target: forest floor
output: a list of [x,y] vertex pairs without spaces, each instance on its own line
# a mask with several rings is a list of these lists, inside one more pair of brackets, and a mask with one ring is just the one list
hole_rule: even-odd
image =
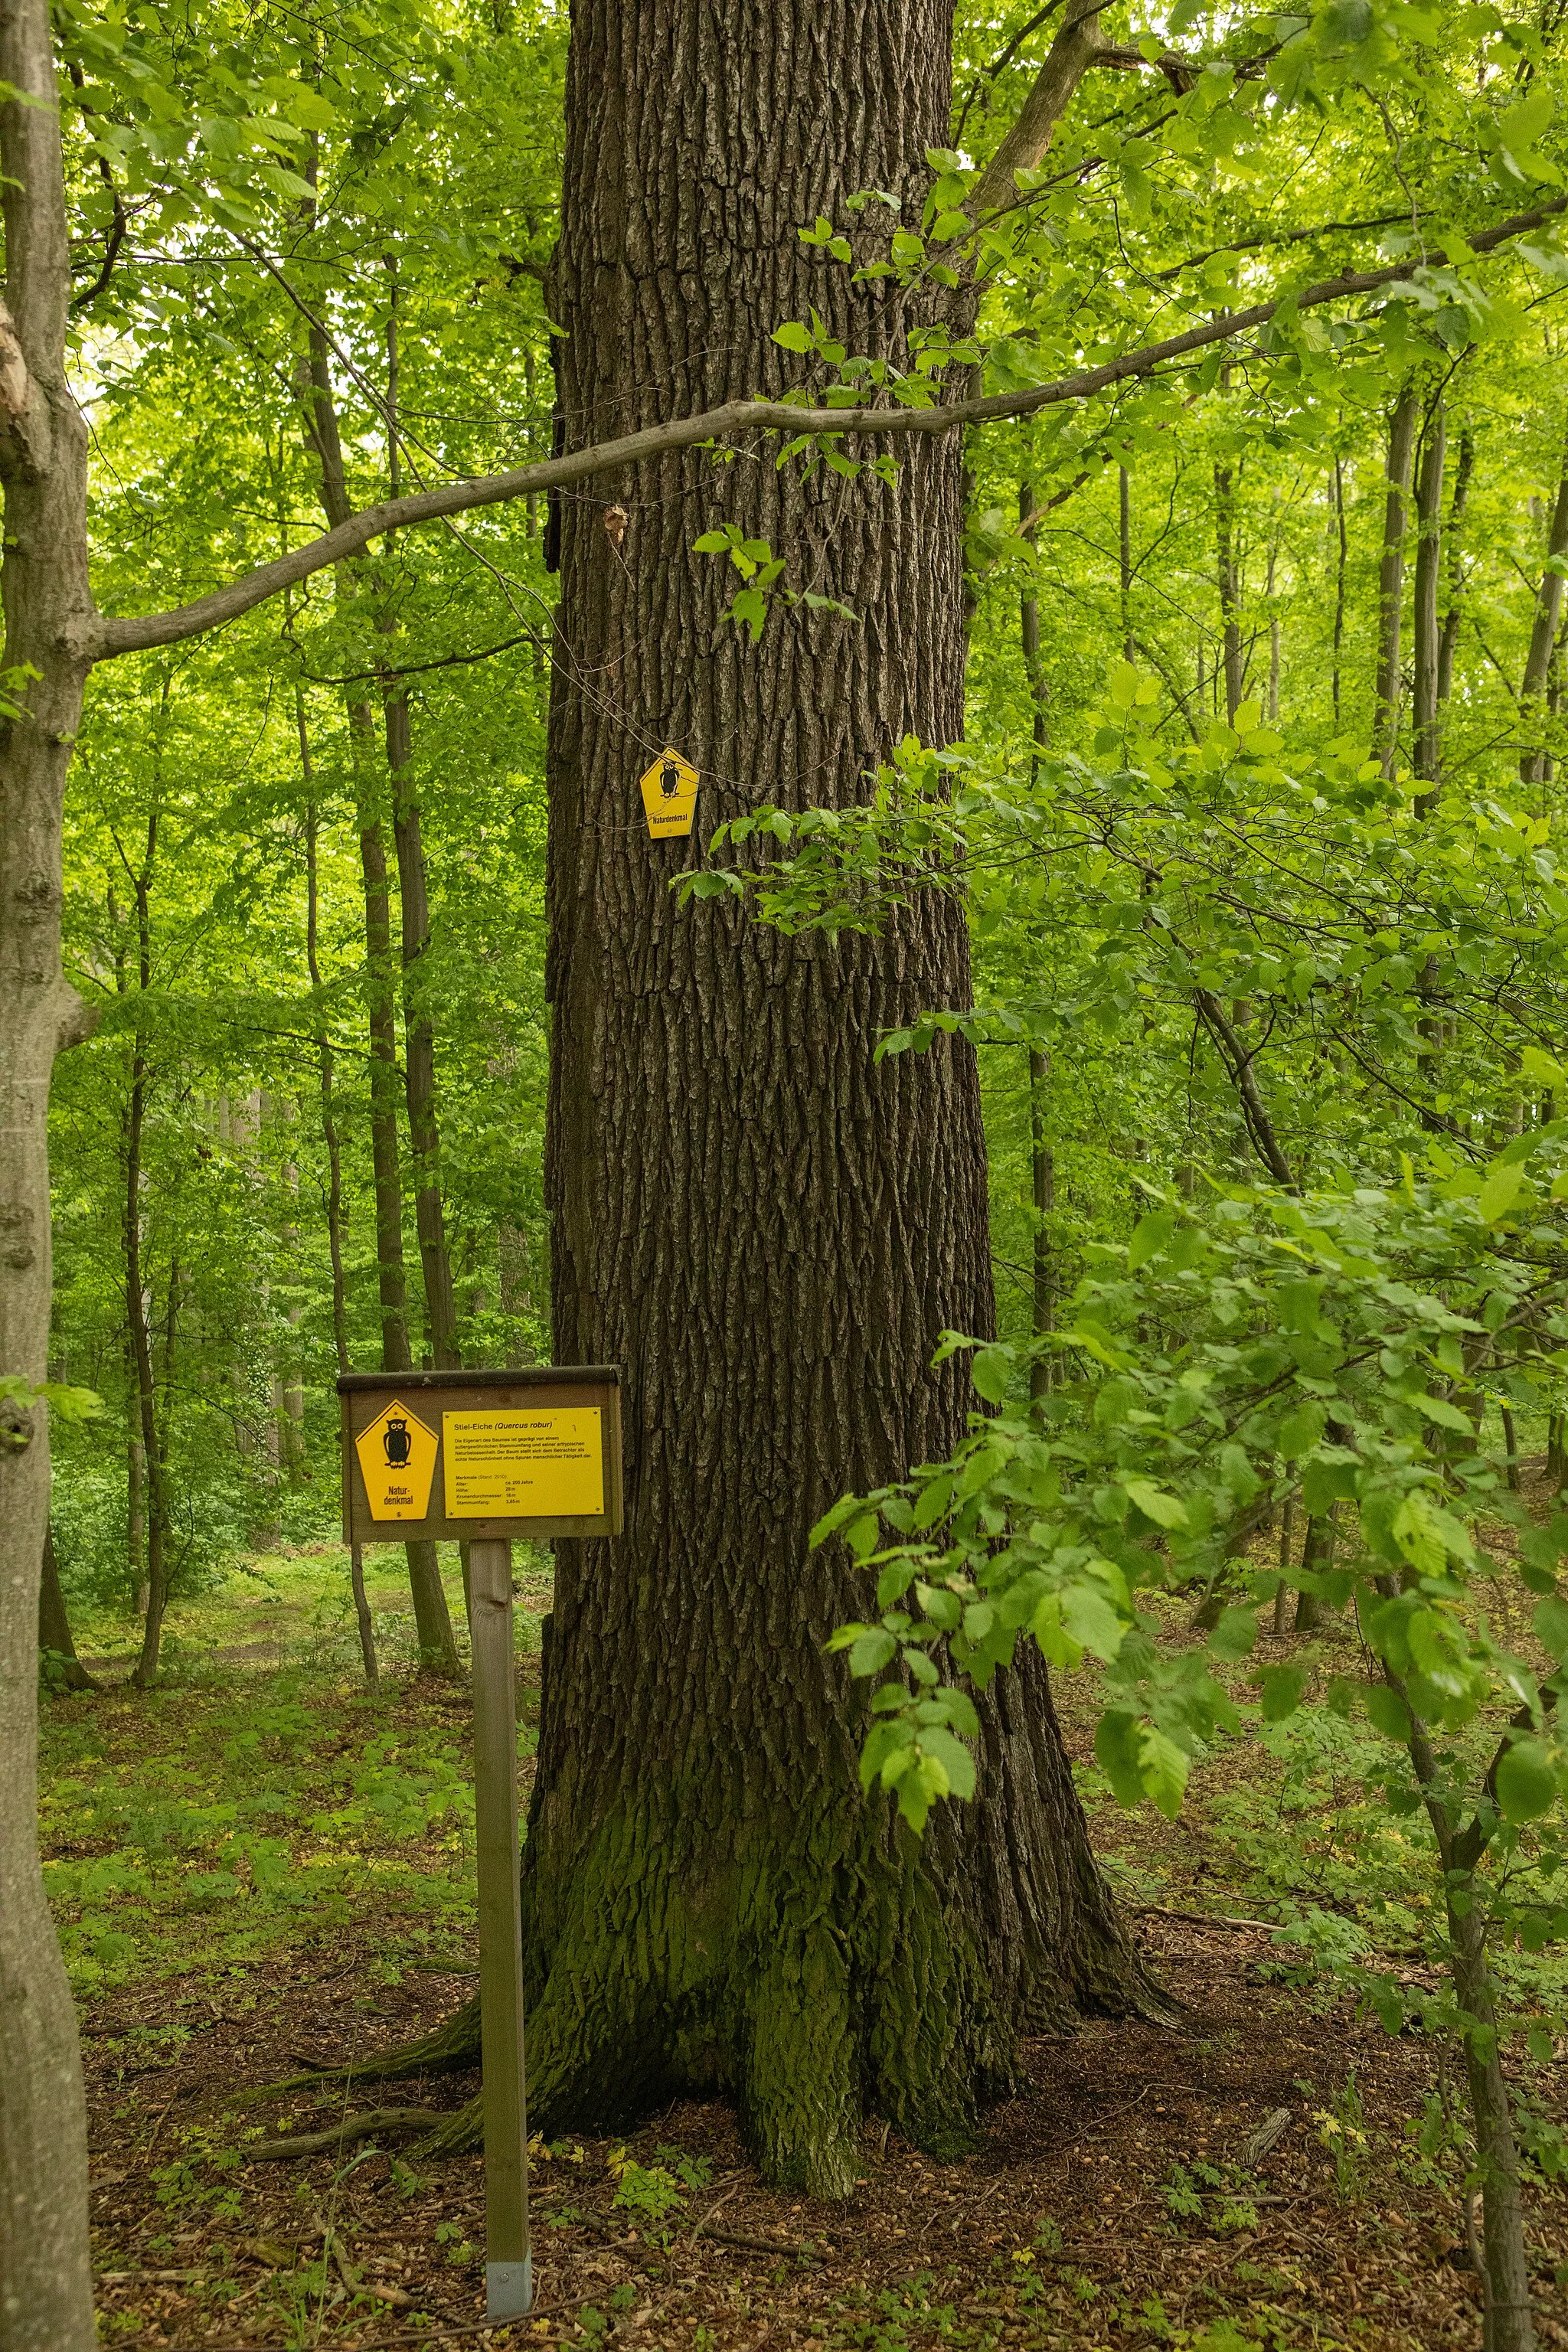
[[[1479,2298],[1440,2121],[1456,2093],[1429,2042],[1385,2035],[1278,1934],[1310,1902],[1332,1920],[1377,1886],[1409,1935],[1401,1832],[1361,1791],[1363,1735],[1312,1709],[1305,1746],[1249,1727],[1205,1762],[1178,1823],[1118,1810],[1091,1760],[1092,1694],[1068,1681],[1063,1719],[1100,1851],[1153,1969],[1187,2008],[1185,2031],[1101,2021],[1028,2048],[1031,2090],[989,2115],[975,2154],[939,2166],[873,2122],[855,2196],[836,2208],[789,2200],[761,2187],[724,2105],[679,2103],[624,2141],[572,2139],[534,2153],[536,2315],[491,2343],[636,2347],[636,2352],[910,2352],[929,2346],[1401,2352],[1479,2346]],[[341,2085],[255,2108],[233,2098],[297,2070],[409,2040],[470,1995],[475,1960],[467,1695],[414,1670],[395,1553],[373,1558],[372,1598],[388,1671],[378,1698],[359,1685],[342,1553],[324,1545],[255,1561],[173,1615],[172,1678],[145,1698],[118,1685],[132,1661],[122,1625],[89,1619],[79,1638],[105,1687],[46,1706],[44,1828],[49,1878],[82,2012],[91,2121],[92,2206],[100,2332],[106,2346],[388,2347],[482,2334],[482,2177],[477,2158],[422,2165],[388,2142],[298,2161],[247,2161],[257,2129],[318,2129],[342,2111]],[[1531,2199],[1531,2252],[1543,2342],[1568,2347],[1568,2211],[1543,2190]],[[548,1560],[522,1554],[519,1623],[523,1772],[529,1771]],[[453,2106],[476,2087],[466,2074],[396,2086],[393,2104]],[[1562,2118],[1561,2066],[1545,2065],[1531,2094]],[[1323,1663],[1357,1671],[1349,1636],[1330,1637]],[[1271,2121],[1279,2136],[1262,2155],[1248,2144]]]

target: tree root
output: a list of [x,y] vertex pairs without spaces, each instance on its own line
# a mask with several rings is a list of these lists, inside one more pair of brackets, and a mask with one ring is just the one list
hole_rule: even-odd
[[366,2111],[342,2118],[339,2123],[320,2131],[259,2142],[240,2150],[243,2161],[281,2160],[310,2156],[338,2147],[376,2134],[416,2131],[447,2119],[437,2109],[385,2108]]
[[353,2061],[345,2065],[317,2068],[240,2095],[250,2101],[281,2095],[333,2083],[389,2081],[467,2069],[479,2064],[480,2050],[479,2011],[476,1997],[429,2034],[384,2053]]
[[420,2158],[468,2153],[483,2146],[483,2116],[482,2096],[476,2096],[457,2111],[438,2115],[432,2118],[436,2126],[415,2144],[411,2153]]

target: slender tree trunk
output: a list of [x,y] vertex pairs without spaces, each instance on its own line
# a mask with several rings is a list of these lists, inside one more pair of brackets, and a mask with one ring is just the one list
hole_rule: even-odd
[[[346,1288],[343,1260],[341,1148],[336,1118],[334,1056],[323,1013],[317,1035],[321,1123],[328,1168],[327,1221],[331,1284],[332,1327],[336,1361],[340,1376],[351,1370],[347,1329]],[[307,884],[307,961],[311,988],[319,1005],[321,994],[319,939],[318,814],[313,796],[314,778],[303,688],[296,688],[296,712],[303,782],[306,790],[305,833]],[[356,1540],[350,1545],[351,1585],[367,1688],[379,1690],[379,1666],[374,1644],[374,1623],[364,1585],[362,1546]]]
[[[8,1108],[0,1134],[0,1367],[38,1386],[46,1381],[51,1283],[47,1108],[55,1052],[87,1032],[82,1005],[61,974],[60,936],[63,793],[70,752],[79,732],[87,661],[77,649],[92,612],[86,549],[87,429],[65,370],[65,334],[71,279],[49,12],[42,0],[0,0],[0,205],[5,224],[5,317],[0,320],[0,478],[5,496],[0,592],[5,621],[4,665],[20,716],[0,716],[0,1093]],[[47,1408],[21,1398],[0,1408],[13,1442],[0,1447],[0,2352],[90,2352],[95,2342],[88,2231],[86,2117],[75,2015],[38,1866],[37,1842],[37,1620],[50,1482]]]
[[[437,1369],[457,1369],[461,1361],[441,1182],[435,1066],[435,1037],[426,960],[430,942],[428,883],[415,780],[409,706],[401,682],[388,676],[383,688],[385,748],[392,789],[401,919],[405,1094],[413,1167],[416,1232],[422,1264],[431,1353]],[[386,333],[390,496],[397,498],[402,488],[398,416],[398,286],[395,261],[388,257],[389,302]]]
[[406,1103],[412,1150],[416,1226],[422,1265],[432,1358],[437,1368],[454,1369],[461,1364],[440,1171],[433,1018],[428,1003],[426,959],[430,942],[427,883],[419,805],[406,775],[413,752],[407,738],[407,706],[400,700],[387,707],[388,755],[399,754],[393,770],[395,802],[395,832],[402,920],[401,950],[404,975],[405,1067]]
[[1215,463],[1215,482],[1217,579],[1222,626],[1222,661],[1225,688],[1226,723],[1233,723],[1245,694],[1244,658],[1240,614],[1241,584],[1239,555],[1237,540],[1236,485],[1231,467]]
[[[703,824],[764,793],[791,806],[859,800],[868,770],[906,734],[949,742],[962,727],[961,451],[935,445],[904,452],[894,484],[670,457],[601,487],[635,519],[617,555],[590,499],[563,502],[563,635],[575,658],[554,674],[549,759],[552,1065],[547,1161],[557,1360],[619,1363],[626,1386],[626,1531],[616,1543],[560,1543],[539,1760],[523,1865],[531,2123],[628,2116],[685,2090],[731,2088],[767,2176],[840,2195],[854,2183],[867,2103],[927,2149],[962,2144],[981,2095],[1011,2081],[1021,2022],[1149,1999],[1092,1860],[1046,1684],[1033,1654],[985,1696],[979,1800],[915,1841],[856,1781],[861,1712],[824,1638],[869,1591],[841,1551],[808,1552],[807,1529],[830,1498],[936,1456],[957,1438],[973,1402],[958,1360],[929,1369],[939,1330],[993,1328],[977,1066],[962,1042],[876,1064],[875,1037],[923,1005],[967,1001],[967,946],[959,909],[935,895],[897,917],[886,939],[787,940],[710,900],[683,915],[667,886],[689,847],[641,839],[625,818],[646,743],[668,740],[704,772]],[[693,401],[792,380],[772,329],[815,305],[851,347],[903,359],[903,308],[816,267],[795,227],[866,185],[894,190],[916,218],[931,147],[948,135],[949,15],[933,0],[887,12],[863,0],[578,0],[569,57],[563,218],[552,292],[563,413],[582,440],[655,414],[674,367]],[[780,611],[756,649],[722,617],[729,589],[690,545],[692,511],[731,517],[789,554],[861,617]],[[627,1885],[637,1887],[638,1936],[622,1927]]]
[[1332,638],[1331,691],[1333,717],[1336,730],[1341,723],[1342,679],[1342,651],[1346,608],[1346,582],[1348,563],[1348,534],[1345,509],[1342,458],[1336,455],[1333,471],[1333,502],[1336,526],[1335,596]]
[[[168,1596],[166,1479],[153,1361],[143,1248],[142,1160],[149,1076],[146,1033],[139,1017],[133,1038],[125,1181],[125,1261],[127,1318],[136,1384],[145,1481],[147,1599],[139,1658],[132,1678],[138,1688],[150,1689],[158,1673],[163,1622]],[[150,897],[156,851],[158,817],[155,809],[149,819],[144,862],[134,877],[139,986],[143,1000],[151,986],[151,932]],[[171,1265],[171,1292],[175,1277]]]
[[[1332,1565],[1335,1549],[1336,1528],[1333,1509],[1325,1515],[1308,1517],[1300,1566],[1303,1571],[1317,1575],[1324,1574]],[[1298,1594],[1293,1630],[1299,1634],[1320,1628],[1329,1612],[1320,1596],[1302,1589]]]
[[1563,1492],[1568,1486],[1568,1416],[1559,1411],[1549,1414],[1546,1472],[1549,1486],[1554,1494]]
[[[362,804],[360,846],[364,891],[367,997],[369,1015],[372,1148],[384,1369],[395,1371],[411,1369],[403,1249],[402,1195],[397,1132],[398,1082],[391,953],[389,898],[384,839],[379,821],[369,820]],[[430,1665],[455,1672],[458,1663],[456,1644],[434,1542],[415,1539],[405,1549],[420,1655]]]
[[127,1481],[127,1553],[128,1593],[132,1609],[138,1619],[144,1617],[148,1600],[144,1548],[144,1452],[140,1433],[140,1393],[133,1354],[127,1328],[125,1353],[127,1374],[126,1424]]
[[1400,391],[1390,417],[1386,466],[1387,488],[1384,537],[1379,575],[1379,642],[1372,747],[1386,776],[1393,777],[1396,759],[1401,693],[1401,656],[1406,514],[1413,453],[1420,405],[1417,385],[1413,379]]
[[1517,1428],[1512,1412],[1508,1404],[1503,1403],[1499,1406],[1506,1454],[1506,1480],[1510,1490],[1519,1492],[1521,1485],[1520,1457]]
[[[1456,1809],[1442,1789],[1442,1775],[1427,1727],[1410,1706],[1408,1692],[1391,1675],[1388,1678],[1410,1714],[1409,1755],[1437,1842],[1448,1932],[1449,1971],[1460,2022],[1458,2029],[1465,2060],[1483,2205],[1482,2243],[1479,2249],[1483,2305],[1483,2352],[1536,2352],[1512,2103],[1501,2060],[1494,1984],[1487,1942],[1488,1905],[1486,1885],[1478,1873],[1490,1834],[1479,1811],[1462,1831],[1457,1828]],[[1380,1575],[1379,1587],[1389,1600],[1397,1594],[1396,1580]]]
[[1563,574],[1558,567],[1568,555],[1568,455],[1567,451],[1549,527],[1547,555],[1537,602],[1521,695],[1521,713],[1524,744],[1521,759],[1521,779],[1528,783],[1544,781],[1548,753],[1541,736],[1541,708],[1547,690],[1550,666],[1563,603]]
[[39,1652],[53,1662],[53,1675],[64,1686],[76,1691],[96,1690],[97,1684],[78,1657],[60,1583],[51,1525],[46,1531],[39,1599],[38,1640]]
[[[1047,1133],[1047,1108],[1049,1060],[1045,1053],[1031,1048],[1029,1055],[1029,1093],[1032,1195],[1034,1212],[1031,1329],[1037,1341],[1054,1328],[1055,1272],[1052,1234],[1049,1222],[1055,1212],[1055,1159]],[[1052,1361],[1042,1349],[1031,1360],[1030,1395],[1037,1400],[1052,1386]]]
[[1463,2046],[1482,2183],[1483,2231],[1484,2352],[1535,2352],[1537,2338],[1533,2324],[1520,2188],[1518,2153],[1510,2095],[1500,2060],[1495,1996],[1486,1941],[1486,1906],[1481,1887],[1471,1874],[1468,1886],[1449,1878],[1447,1903],[1451,1977],[1458,2010],[1477,2029],[1465,2034]]
[[1474,436],[1469,425],[1461,427],[1447,533],[1447,600],[1439,643],[1437,670],[1437,700],[1440,712],[1446,712],[1451,698],[1454,660],[1462,613],[1464,588],[1462,531],[1474,466]]
[[[1038,754],[1046,746],[1045,686],[1040,656],[1039,607],[1033,572],[1029,572],[1020,601],[1020,646],[1031,706],[1031,782],[1038,773]],[[1018,487],[1020,522],[1024,536],[1034,545],[1037,530],[1033,487],[1026,478]]]
[[[373,720],[369,704],[351,698],[347,716],[356,773],[357,814],[366,938],[365,995],[369,1033],[370,1114],[383,1366],[387,1370],[410,1370],[397,1122],[399,1092],[388,880],[378,785],[373,772]],[[320,467],[323,509],[332,527],[351,512],[325,336],[310,328],[306,411],[308,439]],[[443,1671],[457,1672],[457,1648],[434,1542],[416,1540],[405,1546],[421,1659]]]
[[[1047,1218],[1054,1210],[1054,1160],[1046,1132],[1046,1093],[1049,1065],[1047,1055],[1032,1048],[1029,1055],[1029,1109],[1032,1193],[1035,1219],[1033,1236],[1032,1332],[1037,1339],[1053,1327],[1053,1289],[1052,1245]],[[1046,741],[1040,662],[1039,610],[1032,576],[1020,607],[1021,643],[1033,706],[1031,782],[1037,775],[1040,752]],[[1129,623],[1131,576],[1128,471],[1121,468],[1121,590],[1125,656],[1132,658]],[[1030,1396],[1039,1398],[1051,1385],[1051,1362],[1042,1351],[1031,1360]],[[1021,518],[1034,514],[1033,485],[1022,482],[1018,490]]]
[[1123,466],[1119,468],[1119,566],[1120,612],[1123,658],[1131,663],[1135,657],[1135,639],[1131,619],[1131,594],[1133,573],[1131,549],[1131,480],[1129,468]]
[[1416,491],[1416,539],[1413,620],[1414,656],[1414,774],[1430,789],[1415,797],[1415,813],[1424,818],[1436,808],[1441,780],[1441,735],[1439,591],[1443,567],[1442,525],[1446,438],[1445,403],[1439,392],[1429,407]]
[[1286,1496],[1281,1509],[1279,1540],[1279,1567],[1281,1580],[1276,1591],[1271,1630],[1275,1639],[1283,1638],[1288,1630],[1288,1607],[1290,1587],[1284,1580],[1294,1562],[1292,1549],[1296,1497],[1292,1494]]

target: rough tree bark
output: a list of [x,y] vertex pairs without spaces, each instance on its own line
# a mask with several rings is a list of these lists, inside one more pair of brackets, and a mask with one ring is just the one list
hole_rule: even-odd
[[[62,976],[60,951],[62,806],[67,769],[79,721],[87,657],[68,648],[75,628],[90,617],[86,530],[87,429],[65,377],[65,341],[70,268],[48,12],[37,0],[0,0],[0,205],[5,233],[5,299],[0,312],[0,480],[5,486],[5,541],[0,583],[8,694],[0,722],[0,1371],[44,1383],[51,1294],[47,1109],[55,1052],[86,1030],[82,1005]],[[75,2015],[39,1872],[37,1847],[37,1631],[50,1482],[47,1409],[21,1399],[0,1407],[0,2345],[5,2352],[88,2352],[94,2341],[87,2223],[87,2125]]]
[[[878,1032],[969,993],[967,942],[957,910],[933,893],[879,940],[783,940],[711,900],[679,914],[668,884],[697,850],[646,838],[636,778],[666,741],[702,772],[704,824],[762,802],[849,803],[906,732],[940,745],[962,728],[960,449],[950,443],[905,450],[896,484],[673,457],[609,478],[563,514],[561,626],[550,744],[552,1057],[547,1171],[557,1360],[620,1363],[626,1382],[626,1529],[616,1544],[560,1544],[538,1769],[523,1872],[533,2123],[630,2114],[682,2088],[730,2088],[769,2177],[841,2195],[857,2177],[859,2122],[870,2106],[927,2149],[962,2143],[982,2096],[1014,2081],[1019,2027],[1148,1997],[1092,1858],[1038,1661],[1005,1677],[985,1709],[980,1801],[915,1841],[857,1789],[860,1709],[824,1639],[868,1596],[842,1557],[806,1552],[807,1528],[833,1498],[947,1451],[975,1402],[957,1365],[929,1369],[941,1328],[992,1328],[984,1152],[975,1063],[961,1043],[874,1064]],[[898,293],[854,287],[795,232],[866,186],[892,190],[917,219],[930,148],[947,136],[949,18],[939,0],[886,12],[866,1],[579,0],[569,63],[563,226],[553,285],[562,405],[574,443],[656,416],[670,393],[698,406],[793,380],[771,331],[815,306],[851,348],[902,358],[910,314]],[[731,583],[690,547],[696,516],[731,518],[790,557],[791,579],[853,604],[860,618],[778,613],[756,649],[723,615]],[[604,525],[612,503],[633,518],[622,544]]]

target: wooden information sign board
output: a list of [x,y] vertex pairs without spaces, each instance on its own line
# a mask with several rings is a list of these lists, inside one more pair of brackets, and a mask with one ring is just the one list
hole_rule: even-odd
[[338,1382],[342,1419],[344,1538],[351,1543],[615,1535],[620,1532],[622,1511],[618,1374],[612,1369],[531,1367],[503,1371],[427,1371],[344,1375]]
[[342,1417],[344,1535],[351,1546],[427,1538],[467,1540],[473,1683],[486,2201],[487,2318],[498,2322],[526,2315],[532,2306],[521,1937],[511,1560],[513,1537],[616,1536],[623,1525],[618,1371],[610,1367],[345,1374],[338,1382]]

